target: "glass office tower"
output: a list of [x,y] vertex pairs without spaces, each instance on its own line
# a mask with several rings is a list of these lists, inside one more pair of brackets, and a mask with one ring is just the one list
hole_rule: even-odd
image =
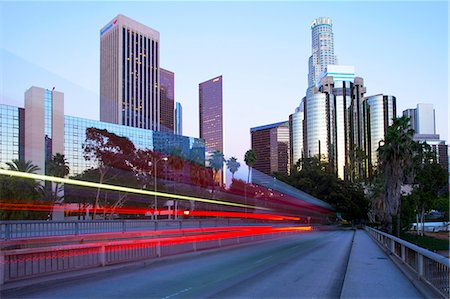
[[6,163],[16,159],[24,160],[24,109],[12,106],[0,104],[0,168],[8,168]]
[[175,134],[178,135],[182,135],[182,107],[181,103],[177,102],[176,102],[174,114],[175,115],[174,118]]
[[276,172],[288,174],[290,162],[289,159],[290,148],[289,141],[289,121],[284,121],[282,122],[256,127],[250,129],[251,137],[251,148],[257,153],[257,159],[255,165],[252,167],[256,170],[269,176]]
[[364,175],[364,168],[363,161],[356,161],[357,151],[364,151],[365,146],[363,134],[364,122],[362,106],[365,90],[363,79],[355,76],[354,66],[344,66],[328,65],[323,73],[318,87],[313,87],[313,94],[306,97],[304,118],[306,135],[304,147],[306,155],[310,157],[319,155],[327,160],[330,165],[335,171],[338,177],[342,178],[353,179]]
[[100,121],[153,130],[160,130],[160,80],[159,57],[159,32],[125,16],[118,15],[100,30]]
[[165,69],[161,68],[160,71],[160,82],[161,108],[160,121],[161,131],[166,132],[174,133],[174,102],[175,104],[174,97],[174,73]]
[[366,118],[366,130],[367,134],[366,139],[366,154],[368,161],[368,177],[372,176],[373,172],[378,164],[378,149],[382,140],[384,140],[388,127],[393,124],[393,120],[396,116],[396,97],[388,95],[378,94],[377,95],[367,96],[364,102]]
[[304,144],[303,140],[304,134],[303,130],[304,124],[304,110],[305,98],[303,98],[299,105],[296,109],[294,113],[289,116],[289,123],[290,157],[290,168],[296,165],[297,162],[304,157]]
[[217,150],[223,153],[224,150],[223,145],[223,109],[222,75],[199,84],[199,118],[200,138],[204,139],[207,150],[213,151]]

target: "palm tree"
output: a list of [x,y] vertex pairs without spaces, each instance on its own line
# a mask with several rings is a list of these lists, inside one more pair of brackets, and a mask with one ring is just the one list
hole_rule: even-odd
[[257,160],[257,155],[255,150],[251,149],[245,153],[245,157],[244,160],[249,170],[248,174],[248,178],[247,182],[249,183],[250,175],[251,170]]
[[6,164],[9,168],[9,170],[25,172],[30,173],[35,173],[41,169],[36,165],[33,164],[32,161],[25,161],[17,159],[13,159],[11,162],[7,162]]
[[[63,154],[57,153],[52,157],[52,159],[47,162],[46,169],[47,174],[52,176],[59,177],[64,177],[69,174],[70,170],[68,163]],[[51,184],[51,197],[52,201],[56,202],[60,202],[64,199],[63,190],[63,186],[57,181],[54,185],[54,191],[53,188],[53,184]]]
[[234,175],[236,171],[237,172],[240,167],[240,163],[238,161],[237,163],[237,158],[233,157],[232,157],[226,161],[226,164],[228,169],[232,174],[232,179],[234,179]]
[[214,151],[208,161],[209,161],[210,166],[213,171],[213,180],[212,185],[213,187],[212,190],[214,194],[214,186],[216,181],[217,175],[222,168],[223,168],[223,164],[225,161],[223,153],[220,153],[222,152],[215,150],[217,151]]
[[387,130],[384,142],[378,149],[380,167],[385,179],[385,191],[386,209],[388,214],[387,221],[387,231],[392,234],[393,230],[393,219],[396,218],[397,236],[399,235],[400,231],[401,194],[401,187],[404,181],[405,175],[410,167],[414,156],[413,149],[414,147],[412,137],[414,133],[409,124],[409,118],[403,117],[394,119],[393,123]]

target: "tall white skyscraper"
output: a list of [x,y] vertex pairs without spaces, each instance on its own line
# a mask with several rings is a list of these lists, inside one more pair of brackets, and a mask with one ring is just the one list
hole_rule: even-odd
[[159,32],[136,21],[122,15],[118,15],[100,30],[100,121],[147,129],[160,130],[160,80],[159,57]]
[[318,85],[322,73],[328,65],[333,65],[337,64],[337,58],[334,53],[334,40],[332,26],[332,20],[327,17],[320,17],[311,22],[312,38],[312,54],[309,59],[308,89]]
[[429,104],[419,103],[418,105],[417,103],[416,116],[416,127],[417,125],[416,132],[418,134],[436,134],[435,123],[435,111],[433,105],[434,104]]

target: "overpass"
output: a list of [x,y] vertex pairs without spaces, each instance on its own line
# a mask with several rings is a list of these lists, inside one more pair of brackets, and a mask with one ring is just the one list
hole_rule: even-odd
[[[163,254],[154,257],[129,259],[93,267],[79,267],[70,271],[64,269],[42,275],[33,275],[6,281],[2,288],[2,298],[89,298],[108,297],[135,298],[279,298],[416,298],[448,296],[448,259],[438,256],[400,240],[367,227],[366,230],[333,230],[261,231],[238,235],[221,235],[220,241],[195,239],[182,244],[171,244],[167,247],[180,248],[194,244],[196,250],[178,251],[162,250]],[[39,266],[39,252],[34,257],[28,256],[29,264],[24,260],[16,264],[17,272],[27,273],[30,263]],[[7,276],[8,266],[7,251],[3,250],[3,277]],[[118,251],[128,254],[137,248],[123,247],[123,243]],[[70,256],[60,256],[56,263],[65,264],[64,258],[70,263]],[[73,237],[84,237],[88,246],[88,234]],[[234,227],[244,227],[245,232],[253,225]],[[209,229],[203,228],[203,236]],[[189,237],[185,228],[184,236]],[[98,252],[90,251],[91,256]],[[119,240],[115,234],[112,239]]]

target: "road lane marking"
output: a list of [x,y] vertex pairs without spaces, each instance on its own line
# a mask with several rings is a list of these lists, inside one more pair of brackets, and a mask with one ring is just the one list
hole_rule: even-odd
[[173,297],[174,297],[181,294],[186,292],[192,289],[192,287],[191,287],[184,289],[172,294],[162,298],[163,299],[167,299]]
[[272,257],[273,256],[270,256],[266,257],[256,261],[254,264],[256,264],[268,259]]

